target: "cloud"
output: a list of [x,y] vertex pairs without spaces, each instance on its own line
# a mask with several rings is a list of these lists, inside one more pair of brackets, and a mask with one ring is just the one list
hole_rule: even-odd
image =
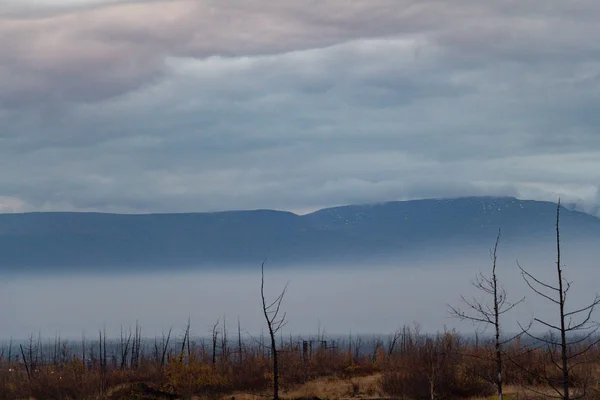
[[0,123],[0,169],[0,196],[14,200],[2,210],[68,209],[137,212],[271,207],[301,211],[334,204],[413,198],[481,194],[501,194],[550,200],[559,196],[586,205],[597,203],[597,189],[600,182],[600,113],[600,45],[594,39],[600,32],[591,15],[600,11],[600,4],[590,0],[572,4],[554,1],[533,5],[511,2],[462,0],[451,6],[441,1],[281,1],[273,4],[262,1],[177,1],[125,2],[12,2],[0,20],[0,62]]

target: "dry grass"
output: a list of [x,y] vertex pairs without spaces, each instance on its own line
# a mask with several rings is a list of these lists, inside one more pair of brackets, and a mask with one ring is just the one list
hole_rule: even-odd
[[[353,379],[351,384],[348,380],[337,378],[320,378],[302,385],[298,385],[294,388],[285,392],[282,396],[283,399],[310,399],[333,400],[372,400],[393,399],[381,391],[381,374],[374,374]],[[507,385],[504,389],[504,400],[537,400],[546,399],[553,394],[547,387],[535,387],[528,388],[515,385]],[[230,395],[222,396],[220,400],[253,400],[264,400],[269,398],[269,393],[265,392],[258,395],[236,392]],[[472,397],[464,400],[493,400],[498,399],[496,395],[484,397]],[[591,389],[589,395],[586,399],[598,399],[599,392],[595,389]],[[353,392],[353,383],[358,384],[361,389],[359,393]],[[195,400],[201,400],[201,397],[194,397]]]
[[385,397],[381,390],[380,380],[382,375],[375,373],[374,375],[343,379],[335,377],[325,378],[320,378],[302,385],[297,386],[290,390],[283,393],[286,398],[312,398],[317,397],[321,399],[344,399],[349,398],[364,399],[378,397]]
[[[494,387],[485,378],[496,376],[494,361],[486,358],[493,348],[481,344],[473,346],[451,331],[434,337],[425,337],[407,331],[407,337],[403,337],[394,351],[379,343],[372,352],[359,353],[342,346],[315,349],[308,357],[303,356],[302,348],[282,345],[280,363],[281,395],[282,399],[381,399],[386,398],[429,399],[432,384],[436,399],[493,399]],[[271,360],[261,347],[246,348],[242,355],[221,352],[213,364],[212,347],[190,348],[184,355],[169,351],[164,365],[150,354],[141,354],[138,362],[125,364],[122,369],[120,362],[104,365],[96,360],[87,366],[74,353],[57,361],[41,360],[29,378],[22,360],[0,361],[0,400],[16,400],[28,398],[66,400],[185,399],[264,400],[269,398],[269,388],[272,381]],[[536,392],[551,394],[539,379],[533,379],[507,361],[504,372],[506,400],[526,400],[547,398],[523,387],[536,388]],[[507,349],[528,370],[555,372],[544,350],[524,353],[518,343]],[[600,377],[600,349],[596,348],[589,354],[591,363],[574,370],[573,390],[584,381],[594,383],[596,377]],[[586,398],[600,400],[600,393],[592,390]]]

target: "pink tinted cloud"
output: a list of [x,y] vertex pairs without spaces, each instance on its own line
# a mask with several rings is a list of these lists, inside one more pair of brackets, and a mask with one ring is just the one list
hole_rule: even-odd
[[248,56],[286,52],[326,46],[364,37],[419,34],[447,48],[450,55],[455,58],[504,59],[532,59],[540,55],[566,56],[573,53],[573,48],[582,53],[598,51],[597,45],[588,39],[599,34],[600,28],[585,16],[600,10],[600,4],[594,0],[587,0],[568,5],[558,0],[550,0],[536,7],[519,2],[460,0],[451,4],[441,0],[354,0],[282,0],[275,2],[259,0],[175,0],[102,4],[86,8],[60,8],[58,12],[28,15],[24,7],[21,13],[0,17],[0,84],[4,89],[0,96],[0,107],[26,107],[30,105],[58,102],[98,101],[127,93],[163,77],[165,72],[164,60],[168,57]]

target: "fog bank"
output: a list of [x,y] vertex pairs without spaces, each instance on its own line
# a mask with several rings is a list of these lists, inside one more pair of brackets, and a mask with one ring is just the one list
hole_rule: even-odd
[[[29,276],[5,277],[2,282],[0,317],[4,322],[0,336],[20,338],[41,332],[43,337],[52,337],[58,334],[66,338],[80,338],[83,331],[92,336],[105,326],[109,336],[117,336],[121,326],[128,327],[140,322],[145,336],[159,335],[171,328],[183,330],[190,317],[193,335],[205,336],[218,319],[226,318],[231,329],[236,329],[238,316],[245,332],[260,334],[263,324],[260,306],[260,265],[253,270],[228,270],[221,272],[161,272],[144,275],[70,276],[37,278]],[[428,261],[395,264],[389,261],[384,264],[301,268],[278,270],[277,265],[266,265],[266,291],[273,299],[289,280],[289,288],[283,303],[289,322],[283,335],[316,333],[319,328],[332,334],[359,333],[390,333],[404,324],[419,323],[424,331],[433,332],[449,327],[465,332],[474,332],[475,326],[449,318],[446,304],[460,305],[460,295],[479,296],[469,283],[479,271],[489,272],[490,260],[487,249],[477,254],[470,252],[462,257],[455,255],[445,260],[440,254]],[[505,318],[505,331],[517,330],[517,321],[527,323],[533,315],[552,319],[554,307],[536,296],[524,284],[515,263],[517,259],[539,277],[551,283],[555,277],[553,245],[531,246],[529,253],[516,248],[500,251],[498,268],[500,279],[514,300],[526,295],[526,302]],[[600,275],[597,265],[598,251],[588,247],[565,249],[565,274],[574,281],[570,298],[572,306],[583,305],[593,298]]]

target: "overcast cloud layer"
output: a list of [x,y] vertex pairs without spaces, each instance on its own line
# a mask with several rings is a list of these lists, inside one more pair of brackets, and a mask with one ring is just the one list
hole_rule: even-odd
[[424,1],[420,0],[231,0],[153,1],[3,0],[0,6],[0,211],[59,210],[91,210],[124,212],[199,211],[248,208],[278,208],[301,212],[329,205],[413,198],[489,194],[555,200],[558,195],[589,207],[600,202],[600,82],[600,4],[597,0],[528,2],[491,0]]

